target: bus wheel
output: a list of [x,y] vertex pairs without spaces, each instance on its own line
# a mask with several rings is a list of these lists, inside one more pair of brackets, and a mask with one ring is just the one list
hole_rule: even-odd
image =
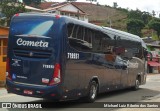
[[140,83],[138,77],[135,82],[135,87],[134,85],[133,90],[138,90],[139,88]]
[[87,102],[93,103],[95,100],[97,95],[97,91],[98,85],[95,81],[92,81],[89,86],[89,91],[87,97]]

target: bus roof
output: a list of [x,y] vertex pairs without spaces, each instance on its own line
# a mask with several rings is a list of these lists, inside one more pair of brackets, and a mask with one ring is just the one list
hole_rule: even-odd
[[[108,33],[114,35],[119,36],[123,39],[134,41],[139,42],[141,42],[143,47],[146,47],[144,42],[143,41],[139,36],[135,35],[122,31],[107,27],[103,27],[99,26],[89,23],[79,20],[77,20],[77,19],[66,16],[58,15],[59,17],[65,20],[65,22],[72,23],[79,25],[84,26],[88,28],[96,30],[101,31],[107,34]],[[56,14],[46,13],[35,13],[31,12],[29,13],[21,13],[17,15],[22,16],[41,16],[50,17],[54,17],[58,16]]]
[[65,16],[61,16],[65,19],[69,19],[69,22],[81,25],[89,28],[99,30],[105,33],[109,33],[115,35],[120,36],[124,39],[133,40],[134,41],[141,42],[141,38],[139,36],[132,34],[122,31],[107,27],[103,27],[99,26],[89,23],[75,19],[70,17]]
[[103,27],[99,26],[89,23],[79,20],[66,16],[62,16],[64,19],[68,19],[65,21],[69,21],[69,23],[73,23],[79,25],[81,25],[87,27],[91,29],[93,29],[101,31],[105,33],[109,33],[114,35],[119,36],[124,39],[133,41],[138,42],[140,42],[143,47],[146,48],[147,48],[145,43],[144,42],[139,36],[129,33],[122,31],[107,27]]
[[132,40],[136,40],[140,41],[140,37],[136,35],[135,35],[122,31],[111,28],[107,27],[102,27],[102,28],[111,33],[115,33],[113,34],[123,37],[128,37],[125,39],[130,38]]

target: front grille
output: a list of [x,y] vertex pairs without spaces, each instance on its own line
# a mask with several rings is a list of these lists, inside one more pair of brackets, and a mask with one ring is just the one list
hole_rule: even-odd
[[13,51],[15,56],[20,57],[33,58],[40,58],[44,59],[49,58],[51,57],[52,51],[44,50],[35,50],[31,49],[33,50],[26,49],[28,50],[24,49],[14,49]]

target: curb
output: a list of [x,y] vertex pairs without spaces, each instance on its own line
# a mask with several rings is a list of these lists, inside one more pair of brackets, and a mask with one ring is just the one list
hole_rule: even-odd
[[146,75],[159,75],[160,73],[149,73]]

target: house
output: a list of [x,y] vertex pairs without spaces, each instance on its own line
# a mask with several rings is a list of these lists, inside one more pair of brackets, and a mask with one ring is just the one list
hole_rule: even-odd
[[29,6],[25,5],[25,9],[27,9],[31,11],[32,12],[45,12],[43,10]]
[[54,2],[43,2],[45,3],[41,3],[39,7],[42,9],[43,9],[43,11],[50,13],[56,13],[54,14],[64,15],[75,18],[81,20],[86,21],[84,22],[88,22],[88,14],[86,13],[78,7],[71,2],[64,2],[60,3]]
[[[86,21],[87,21],[94,24],[101,26],[105,24],[103,23],[110,24],[110,26],[114,27],[113,25],[114,21],[126,19],[127,15],[123,14],[118,14],[120,13],[117,9],[105,6],[102,6],[97,4],[82,2],[65,2],[61,3],[55,2],[43,2],[38,6],[42,9],[47,11],[51,13],[55,13],[63,15],[65,15],[80,19]],[[118,27],[123,27],[123,25],[121,26],[119,25]],[[86,19],[88,20],[85,20]]]
[[0,87],[2,84],[3,86],[5,82],[6,70],[6,66],[7,52],[7,48],[8,38],[9,28],[8,27],[4,27],[0,26]]

